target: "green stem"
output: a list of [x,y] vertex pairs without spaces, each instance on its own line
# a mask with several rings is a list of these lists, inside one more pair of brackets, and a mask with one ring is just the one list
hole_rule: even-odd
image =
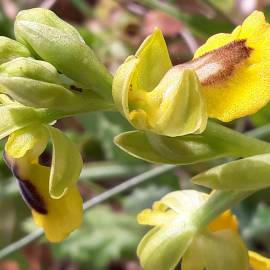
[[228,209],[232,208],[235,204],[241,201],[254,193],[256,191],[226,191],[217,190],[213,191],[206,203],[195,212],[193,218],[194,222],[199,230],[203,230],[204,229],[216,218],[222,213]]
[[79,108],[70,108],[70,110],[64,110],[48,108],[37,109],[36,111],[37,111],[42,122],[48,123],[67,117],[74,116],[95,111],[116,111],[114,104],[108,103],[104,103],[102,107],[101,105],[98,109],[92,106],[92,102],[91,100],[88,107],[87,103],[83,106]]

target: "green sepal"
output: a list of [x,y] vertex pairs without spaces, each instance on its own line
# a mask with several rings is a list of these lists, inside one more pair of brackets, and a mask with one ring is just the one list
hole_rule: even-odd
[[16,41],[6,37],[2,36],[0,36],[0,64],[4,63],[19,57],[29,57],[32,55],[31,54],[27,48],[22,44]]
[[74,186],[79,177],[83,164],[81,156],[79,151],[75,144],[61,131],[51,126],[47,126],[53,145],[53,152],[51,170],[49,184],[49,192],[51,197],[55,199],[61,198],[67,191],[69,187]]
[[106,99],[111,99],[111,91],[112,77],[98,59],[94,53],[86,44],[83,39],[75,28],[62,20],[49,10],[40,8],[35,8],[33,9],[21,11],[17,16],[15,23],[15,35],[17,40],[25,45],[36,55],[55,66],[57,70],[63,73],[72,79],[84,85],[85,87],[93,90]]
[[211,189],[232,190],[256,190],[265,188],[270,186],[270,181],[269,177],[270,173],[270,154],[264,154],[262,155],[258,155],[243,159],[230,162],[213,168],[192,178],[193,183],[211,188]]

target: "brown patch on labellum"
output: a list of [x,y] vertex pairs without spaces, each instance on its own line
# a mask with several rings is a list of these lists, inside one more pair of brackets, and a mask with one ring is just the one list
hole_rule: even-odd
[[48,213],[45,203],[43,199],[35,187],[31,182],[30,180],[24,179],[20,176],[18,167],[16,165],[13,161],[9,159],[9,158],[6,154],[6,152],[3,153],[4,160],[12,172],[14,176],[17,180],[20,190],[21,195],[26,204],[30,207],[29,208],[33,209],[37,212],[44,215]]
[[37,191],[35,187],[30,181],[26,180],[19,180],[18,178],[18,184],[20,188],[20,192],[24,200],[29,207],[33,209],[37,212],[41,214],[45,215],[49,212],[48,211],[42,198],[40,195]]
[[197,74],[202,85],[208,85],[215,84],[221,82],[225,80],[232,75],[234,70],[246,60],[250,55],[253,49],[246,46],[246,39],[239,39],[231,42],[221,47],[211,51],[189,62],[177,66],[174,68],[190,68],[195,70]]

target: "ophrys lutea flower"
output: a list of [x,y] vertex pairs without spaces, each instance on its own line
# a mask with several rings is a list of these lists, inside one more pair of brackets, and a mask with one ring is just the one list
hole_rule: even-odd
[[255,113],[268,103],[270,99],[270,76],[269,72],[270,62],[270,43],[269,39],[270,27],[265,20],[263,13],[255,11],[239,26],[230,34],[218,34],[213,36],[201,47],[196,51],[193,60],[173,67],[169,57],[167,48],[161,33],[158,29],[145,40],[135,55],[128,57],[124,64],[119,68],[114,78],[113,91],[115,102],[119,109],[132,124],[138,129],[147,130],[161,135],[172,136],[178,136],[191,133],[201,133],[206,126],[207,116],[226,122]]
[[[9,137],[5,146],[5,161],[17,180],[23,198],[31,209],[34,220],[37,225],[43,228],[46,236],[50,241],[55,242],[61,241],[72,231],[81,225],[82,217],[82,200],[76,185],[82,166],[81,156],[76,147],[63,133],[55,128],[48,125],[39,110],[21,105],[17,102],[10,99],[6,95],[1,95],[1,102],[0,111],[2,121],[0,127],[0,138]],[[53,148],[53,155],[51,168],[46,167],[39,164],[39,157],[45,149],[50,138],[52,140]]]
[[161,200],[154,203],[152,209],[147,209],[141,212],[138,216],[138,222],[141,224],[155,226],[144,237],[138,247],[137,252],[141,262],[143,269],[148,270],[152,269],[163,270],[173,270],[181,262],[181,269],[186,270],[229,270],[248,270],[250,266],[254,270],[268,270],[270,260],[261,256],[254,252],[249,252],[240,237],[238,231],[237,219],[230,211],[226,211],[208,225],[208,227],[202,230],[197,228],[196,216],[198,209],[207,201],[208,195],[200,192],[189,190],[172,192],[166,195]]

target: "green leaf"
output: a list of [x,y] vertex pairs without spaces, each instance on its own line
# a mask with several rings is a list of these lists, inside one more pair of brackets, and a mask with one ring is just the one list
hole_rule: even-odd
[[71,142],[61,131],[51,126],[47,126],[53,145],[53,150],[52,163],[49,184],[49,190],[51,197],[55,199],[60,198],[65,194],[69,187],[73,185],[78,179],[83,165],[81,156],[76,145]]
[[[82,123],[88,133],[95,138],[100,145],[104,154],[106,160],[112,160],[116,161],[117,160],[125,163],[129,162],[134,162],[138,163],[138,160],[127,154],[113,144],[113,139],[116,135],[125,130],[130,129],[131,126],[129,124],[119,113],[115,112],[106,112],[100,113],[92,113],[79,116]],[[90,151],[88,155],[91,155]]]

